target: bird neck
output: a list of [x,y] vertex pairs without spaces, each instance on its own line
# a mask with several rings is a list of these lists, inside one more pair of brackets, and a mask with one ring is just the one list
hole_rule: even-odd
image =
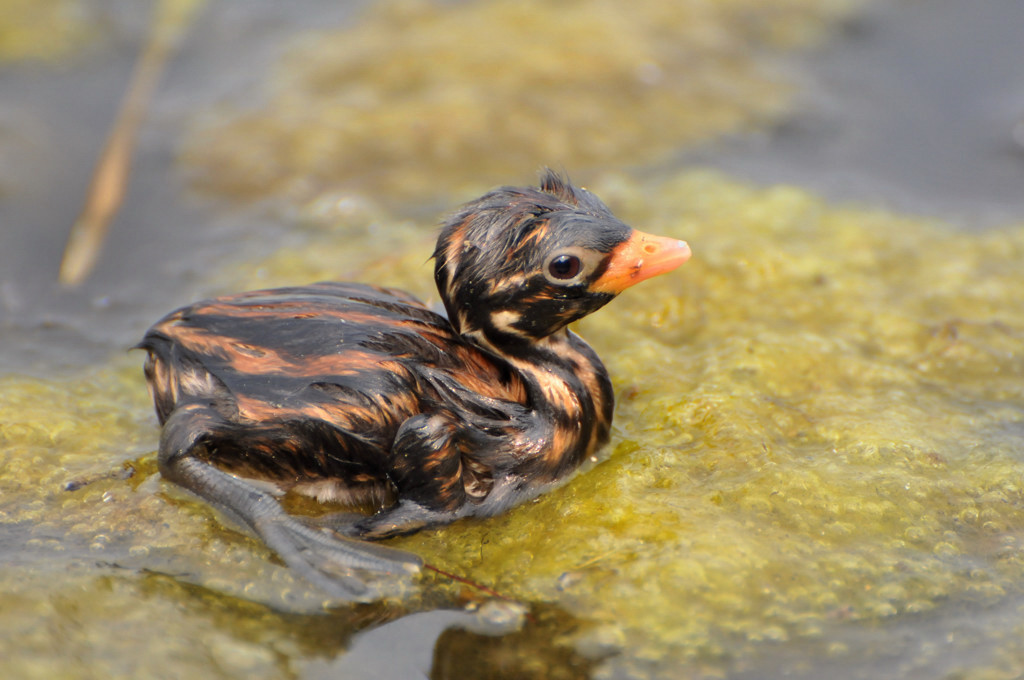
[[495,344],[483,333],[467,334],[472,340],[503,359],[515,369],[523,381],[531,408],[550,422],[553,428],[549,444],[550,452],[538,461],[556,477],[580,464],[608,439],[614,403],[612,387],[607,371],[594,350],[581,338],[566,328],[536,342],[524,343],[518,342]]

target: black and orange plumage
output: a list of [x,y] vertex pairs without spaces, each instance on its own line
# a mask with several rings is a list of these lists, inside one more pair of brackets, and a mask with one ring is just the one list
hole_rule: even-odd
[[[331,593],[354,599],[368,596],[358,571],[415,571],[418,557],[366,542],[468,517],[494,515],[557,484],[607,440],[614,405],[611,384],[599,357],[565,326],[603,306],[624,288],[680,265],[690,256],[685,242],[647,235],[622,224],[596,196],[547,171],[538,188],[500,188],[469,204],[446,221],[435,250],[435,278],[448,318],[401,291],[359,284],[327,283],[238,294],[197,303],[172,313],[151,328],[139,346],[149,351],[145,372],[163,430],[158,461],[164,477],[192,491],[254,531],[293,568]],[[374,503],[380,511],[362,518],[347,516],[330,527],[285,512],[273,494],[248,480],[270,482],[279,489],[345,503]]]

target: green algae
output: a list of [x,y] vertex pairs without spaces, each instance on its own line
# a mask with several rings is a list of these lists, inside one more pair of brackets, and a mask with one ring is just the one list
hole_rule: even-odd
[[221,524],[208,508],[161,482],[154,463],[158,431],[141,374],[138,354],[58,380],[16,375],[0,376],[0,534],[4,547],[0,559],[0,584],[5,594],[0,612],[0,651],[7,677],[162,677],[171,668],[174,675],[193,673],[205,677],[281,677],[295,660],[339,650],[356,627],[388,620],[408,610],[392,602],[359,610],[343,608],[338,616],[326,618],[327,632],[318,636],[313,630],[325,624],[325,597],[294,577],[257,542]]
[[278,66],[256,111],[227,106],[198,118],[182,155],[194,185],[201,191],[233,199],[283,198],[292,203],[316,202],[321,196],[346,193],[444,199],[535,171],[539,160],[571,167],[652,161],[687,145],[776,122],[790,108],[794,86],[777,62],[786,54],[816,43],[861,4],[852,0],[818,0],[702,2],[554,2],[501,0],[440,5],[413,2],[379,3],[355,26],[342,30],[327,30],[306,36]]
[[[769,646],[788,641],[811,645],[809,654],[836,661],[855,653],[837,631],[841,626],[874,625],[944,611],[953,601],[991,606],[1020,599],[1024,560],[1020,538],[1024,524],[1024,311],[1016,300],[1024,282],[1024,228],[965,233],[942,224],[867,210],[831,206],[795,188],[752,189],[713,174],[690,171],[643,184],[622,174],[598,177],[591,187],[640,229],[689,239],[695,258],[679,271],[646,283],[579,325],[611,370],[619,396],[613,444],[568,485],[499,518],[457,524],[397,541],[436,565],[515,597],[564,609],[579,623],[550,637],[596,663],[595,674],[671,675],[682,667],[713,674],[744,668]],[[1,384],[0,468],[0,521],[25,546],[3,572],[12,601],[0,616],[4,653],[28,677],[49,669],[64,675],[86,647],[152,669],[151,660],[197,669],[225,657],[224,676],[278,677],[289,664],[343,643],[298,646],[284,617],[323,612],[324,600],[290,575],[260,544],[220,525],[208,508],[172,491],[154,472],[157,432],[135,356],[60,381],[6,375]],[[428,246],[421,238],[363,270],[360,278],[425,291],[429,286]],[[160,623],[142,631],[168,641],[148,661],[131,655],[127,634],[119,640],[96,632],[140,616]],[[461,588],[425,578],[420,596],[375,611],[374,617],[454,601]],[[348,236],[317,233],[286,259],[307,255],[326,264],[352,247]],[[992,674],[1020,655],[1012,636],[1000,636],[990,668]],[[264,285],[280,285],[298,274],[289,267],[256,265]],[[218,601],[229,616],[199,616],[187,604],[197,597]],[[153,577],[162,584],[159,597],[139,596]],[[46,632],[25,633],[24,621],[37,621]],[[75,492],[64,488],[75,479],[88,482]],[[996,677],[980,666],[973,677]]]
[[[333,613],[295,614],[229,596],[161,574],[136,575],[123,572],[97,576],[96,566],[80,565],[62,570],[59,580],[25,569],[12,570],[22,582],[21,592],[6,599],[4,614],[0,621],[6,678],[64,678],[87,677],[124,678],[160,677],[263,678],[294,677],[301,661],[341,649],[356,630],[401,614],[402,610],[382,614],[380,608]],[[48,593],[46,598],[32,597],[39,590]]]

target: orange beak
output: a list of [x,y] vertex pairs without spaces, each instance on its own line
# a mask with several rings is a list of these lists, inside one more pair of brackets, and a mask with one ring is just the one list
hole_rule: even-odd
[[590,287],[592,291],[616,294],[641,281],[673,270],[688,260],[691,255],[690,247],[685,241],[648,234],[634,229],[631,237],[613,250],[606,270]]

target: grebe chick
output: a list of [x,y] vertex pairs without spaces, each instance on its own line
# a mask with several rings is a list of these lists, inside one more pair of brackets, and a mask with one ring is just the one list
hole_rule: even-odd
[[[613,411],[612,387],[605,368],[593,350],[566,326],[605,305],[627,287],[677,267],[691,256],[686,242],[638,232],[617,219],[597,197],[547,170],[538,188],[499,188],[464,206],[442,228],[434,254],[436,281],[447,319],[402,291],[353,283],[326,283],[237,294],[199,302],[177,310],[154,325],[138,346],[148,351],[145,373],[162,427],[158,461],[162,476],[206,500],[255,533],[294,570],[333,595],[356,601],[375,597],[362,572],[415,572],[422,563],[416,555],[367,542],[473,516],[491,516],[538,495],[564,479],[607,440]],[[327,522],[291,515],[282,508],[268,482],[279,491],[310,495],[324,502],[373,503],[380,510],[367,517],[344,515]]]

